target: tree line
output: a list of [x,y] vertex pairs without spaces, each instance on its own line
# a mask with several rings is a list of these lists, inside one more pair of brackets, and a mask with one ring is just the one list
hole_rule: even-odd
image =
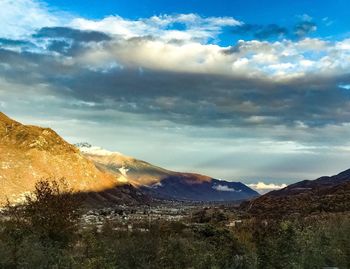
[[154,221],[147,231],[127,231],[115,229],[116,224],[111,221],[106,221],[100,230],[95,224],[84,229],[80,226],[82,201],[64,183],[53,180],[43,180],[37,183],[33,195],[27,196],[24,204],[15,206],[9,203],[3,210],[0,225],[0,268],[75,268],[166,269],[232,269],[237,268],[280,269],[319,268],[330,266],[341,268],[350,268],[350,217],[345,215],[311,217],[307,219],[296,219],[267,221],[251,219],[236,227],[225,227],[227,219],[222,212],[214,212],[214,218],[199,214],[201,221],[197,225],[179,222]]

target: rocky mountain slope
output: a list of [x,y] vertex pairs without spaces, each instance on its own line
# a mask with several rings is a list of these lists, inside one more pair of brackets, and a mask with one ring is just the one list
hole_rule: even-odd
[[77,148],[63,140],[59,135],[52,130],[47,128],[42,128],[34,126],[24,125],[11,119],[2,113],[0,113],[0,204],[5,202],[8,199],[13,202],[21,200],[25,195],[32,191],[36,182],[41,179],[57,179],[64,178],[69,186],[77,192],[92,192],[96,193],[115,188],[124,184],[117,179],[114,175],[102,171],[95,166],[95,164],[83,156]]
[[313,180],[306,180],[290,185],[283,189],[270,192],[256,199],[246,203],[244,206],[250,214],[261,216],[279,216],[295,214],[306,214],[328,212],[343,212],[350,211],[350,169],[330,177],[326,176]]
[[239,182],[230,182],[211,178],[200,174],[175,172],[158,167],[146,162],[129,157],[116,152],[110,152],[100,148],[92,146],[86,143],[82,143],[77,145],[86,157],[95,163],[100,169],[114,174],[122,181],[127,182],[140,189],[145,193],[153,197],[158,198],[180,200],[205,201],[228,201],[248,199],[258,196],[259,194],[245,185]]
[[246,199],[257,196],[257,193],[241,183],[221,181],[205,176],[197,174],[173,172],[121,154],[111,152],[85,144],[81,144],[77,147],[68,143],[51,129],[28,125],[24,125],[11,119],[4,114],[0,112],[0,205],[8,199],[12,202],[19,202],[24,196],[32,191],[37,181],[43,179],[55,180],[64,178],[67,184],[77,193],[84,193],[89,203],[122,203],[145,202],[149,201],[149,197],[172,199],[204,201],[222,201]]

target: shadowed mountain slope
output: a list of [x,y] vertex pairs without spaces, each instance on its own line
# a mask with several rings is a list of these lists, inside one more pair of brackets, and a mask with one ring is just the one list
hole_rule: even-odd
[[249,199],[258,196],[259,194],[245,185],[239,182],[230,182],[216,179],[203,175],[192,173],[186,173],[176,172],[164,169],[146,162],[129,157],[116,152],[110,152],[97,147],[94,147],[86,143],[82,143],[77,145],[87,158],[93,161],[100,169],[114,174],[122,181],[127,182],[140,189],[145,193],[155,198],[179,200],[202,201],[229,201]]
[[283,189],[270,192],[256,199],[246,203],[244,206],[250,214],[265,216],[278,216],[290,214],[304,214],[328,212],[343,212],[350,211],[350,169],[330,177],[327,176],[321,177],[315,180],[306,180],[290,185]]

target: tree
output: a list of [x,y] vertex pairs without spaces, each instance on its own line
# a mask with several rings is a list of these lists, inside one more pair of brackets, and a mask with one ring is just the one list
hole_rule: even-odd
[[31,196],[27,196],[24,203],[20,205],[12,205],[8,202],[3,211],[3,218],[1,218],[0,233],[0,246],[3,250],[0,253],[0,267],[11,268],[40,268],[51,265],[69,264],[71,258],[68,254],[69,249],[76,238],[77,230],[77,225],[80,218],[79,208],[80,204],[80,200],[67,185],[63,179],[59,181],[47,179],[39,181],[35,186],[35,189]]
[[19,260],[21,244],[28,232],[27,226],[24,218],[23,217],[23,212],[22,207],[16,206],[11,205],[8,200],[2,214],[1,227],[0,240],[2,244],[1,248],[3,251],[1,252],[0,259],[1,260],[0,265],[7,264],[11,264],[11,268],[18,268],[19,264]]
[[33,195],[26,197],[26,202],[24,208],[24,217],[28,223],[32,232],[37,234],[43,243],[52,243],[57,244],[63,247],[73,240],[80,217],[79,206],[80,208],[80,200],[67,185],[63,178],[59,181],[53,180],[42,180],[36,183]]

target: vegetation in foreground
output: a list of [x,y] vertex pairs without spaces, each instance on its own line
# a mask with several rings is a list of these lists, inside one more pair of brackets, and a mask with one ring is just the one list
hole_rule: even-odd
[[216,213],[214,218],[205,218],[200,214],[194,215],[198,218],[196,223],[168,222],[157,221],[147,225],[148,229],[130,231],[117,229],[115,223],[106,221],[101,230],[93,225],[84,229],[80,226],[80,201],[68,188],[61,184],[44,180],[38,183],[33,197],[27,197],[25,205],[19,206],[7,205],[3,211],[0,226],[0,268],[70,268],[173,269],[194,268],[192,269],[274,268],[278,269],[319,268],[330,266],[341,268],[350,268],[350,217],[345,215],[330,215],[280,221],[250,219],[234,227],[226,227],[227,220],[224,215]]

